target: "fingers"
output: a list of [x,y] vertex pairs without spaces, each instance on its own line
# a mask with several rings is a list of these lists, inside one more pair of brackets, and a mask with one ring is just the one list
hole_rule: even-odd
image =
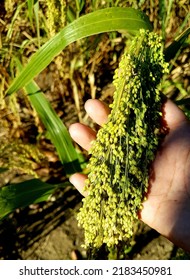
[[[70,134],[74,141],[78,144],[83,148],[87,150],[89,150],[91,146],[92,141],[95,140],[96,136],[96,132],[94,131],[90,128],[84,125],[79,123],[75,123],[70,126],[69,130]],[[102,126],[107,121],[110,110],[108,106],[107,106],[102,102],[98,100],[94,100],[90,99],[85,104],[85,109],[88,114],[98,125]],[[83,196],[87,196],[87,193],[83,191],[85,180],[87,177],[86,175],[78,173],[75,173],[70,177],[70,181]]]
[[[83,149],[89,150],[91,146],[92,142],[96,137],[96,132],[90,128],[80,123],[75,124],[71,125],[69,131],[74,141],[80,145]],[[163,118],[167,125],[169,129],[176,129],[180,125],[186,121],[186,118],[183,112],[171,101],[167,100],[163,107]],[[85,105],[85,109],[88,114],[97,124],[102,125],[107,121],[110,111],[109,107],[105,105],[105,104],[98,100],[88,100]],[[83,193],[84,181],[88,177],[82,174],[77,173],[71,176],[70,181],[79,191],[79,192],[85,196],[88,194]]]
[[84,189],[85,180],[87,179],[87,176],[83,174],[77,173],[73,174],[69,179],[70,183],[74,185],[77,190],[84,196],[87,196],[87,192],[86,192],[82,189]]
[[168,99],[164,105],[163,108],[163,119],[166,123],[167,127],[171,129],[175,129],[180,125],[187,121],[187,120],[182,110],[177,107],[177,105],[170,100]]
[[[95,140],[96,136],[96,132],[90,128],[84,125],[79,123],[75,123],[70,126],[69,130],[70,134],[74,141],[87,151],[90,149],[92,141]],[[85,103],[85,107],[86,111],[88,114],[97,124],[102,125],[107,121],[108,115],[110,111],[109,107],[107,106],[102,102],[98,100],[94,100],[90,99]]]
[[[80,146],[88,151],[90,149],[92,141],[95,140],[96,136],[96,132],[94,131],[90,128],[82,124],[77,123],[72,125],[71,124],[69,131],[74,141],[80,145]],[[86,111],[91,118],[98,124],[101,126],[107,121],[110,111],[109,107],[102,102],[98,100],[94,100],[90,99],[85,103],[85,107]],[[167,125],[170,129],[176,129],[176,127],[185,121],[186,121],[186,118],[184,114],[172,101],[168,100],[167,100],[163,107],[163,118]]]
[[97,124],[101,126],[105,123],[106,123],[108,118],[108,114],[110,113],[110,110],[108,106],[102,102],[98,100],[89,99],[85,104],[85,109],[88,114]]
[[96,132],[94,131],[90,128],[84,125],[79,123],[74,123],[76,124],[72,124],[69,129],[69,132],[74,141],[78,144],[84,149],[88,151],[90,149],[92,141],[96,138]]

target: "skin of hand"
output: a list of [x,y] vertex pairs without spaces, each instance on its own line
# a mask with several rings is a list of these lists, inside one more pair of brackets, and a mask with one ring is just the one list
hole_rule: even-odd
[[[190,252],[190,124],[181,110],[171,101],[167,100],[163,105],[162,112],[163,112],[162,121],[168,128],[168,132],[161,144],[151,168],[149,182],[150,187],[146,199],[143,203],[143,208],[139,214],[139,218],[145,223],[175,244],[185,250]],[[96,132],[89,127],[79,123],[75,123],[70,126],[69,131],[71,136],[75,142],[85,149],[89,150],[91,143],[96,137]],[[100,101],[89,99],[84,106],[87,113],[98,125],[102,126],[107,120],[108,115],[110,111],[109,107]],[[88,194],[83,192],[84,182],[87,177],[83,174],[75,173],[70,178],[70,182],[78,189],[80,193],[85,196]]]

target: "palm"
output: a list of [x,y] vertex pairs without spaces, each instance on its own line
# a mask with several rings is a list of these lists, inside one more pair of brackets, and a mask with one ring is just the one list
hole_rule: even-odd
[[[188,242],[190,235],[190,225],[189,221],[190,215],[190,184],[188,172],[190,165],[190,159],[189,155],[190,149],[190,145],[189,141],[190,137],[190,127],[185,118],[175,105],[169,104],[166,109],[171,110],[171,115],[166,115],[169,126],[169,132],[164,141],[161,148],[158,152],[153,165],[153,173],[150,179],[150,190],[147,201],[144,202],[144,207],[141,213],[141,217],[143,221],[177,244],[184,247],[183,241]],[[188,248],[190,250],[190,243]]]
[[[147,196],[147,200],[143,204],[143,208],[140,214],[140,218],[147,224],[178,245],[190,251],[190,178],[188,170],[190,169],[190,126],[184,115],[171,101],[167,101],[164,107],[164,121],[166,122],[169,131],[162,144],[162,145],[157,154],[153,164],[150,176],[150,189]],[[91,141],[95,139],[96,133],[88,127],[81,124],[75,124],[70,127],[71,135],[75,141],[85,149],[89,150]],[[86,105],[86,109],[91,118],[100,125],[106,122],[109,109],[98,100],[89,100]],[[81,193],[84,185],[85,176],[81,174],[75,174],[71,177],[71,181],[78,189]]]

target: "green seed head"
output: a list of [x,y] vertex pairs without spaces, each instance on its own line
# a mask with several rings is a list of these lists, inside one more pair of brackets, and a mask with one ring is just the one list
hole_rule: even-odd
[[128,240],[133,234],[134,223],[138,218],[138,212],[142,207],[148,188],[149,169],[152,162],[160,140],[161,94],[157,88],[163,74],[167,72],[167,65],[164,61],[161,40],[155,33],[143,30],[140,30],[139,34],[135,37],[130,46],[124,53],[118,68],[115,73],[114,78],[115,91],[113,103],[110,106],[111,112],[108,118],[108,122],[98,131],[97,138],[94,142],[90,151],[91,155],[88,167],[90,172],[84,188],[90,193],[83,201],[83,205],[80,210],[78,216],[79,224],[84,228],[85,238],[85,247],[91,246],[100,247],[104,242],[109,247],[117,244],[121,240]]

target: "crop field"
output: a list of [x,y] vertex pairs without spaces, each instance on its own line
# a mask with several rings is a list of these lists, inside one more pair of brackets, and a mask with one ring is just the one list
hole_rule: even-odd
[[[154,113],[159,111],[159,100],[170,98],[190,119],[190,8],[189,1],[181,0],[104,0],[0,0],[0,7],[0,260],[39,260],[118,259],[153,260],[190,259],[190,254],[170,241],[157,231],[136,217],[133,211],[139,211],[148,187],[149,168],[158,145],[156,141],[159,120]],[[120,163],[108,154],[110,148],[102,150],[105,146],[107,132],[103,131],[97,149],[101,155],[96,162],[96,148],[92,149],[92,158],[95,153],[94,160],[88,165],[91,155],[71,138],[68,130],[73,123],[80,123],[93,129],[95,135],[100,129],[100,124],[95,123],[85,109],[85,102],[90,99],[97,99],[108,105],[112,104],[113,112],[109,120],[115,127],[114,116],[120,117],[119,109],[124,98],[129,98],[130,102],[123,105],[130,119],[126,120],[128,131],[124,132],[130,140],[125,147],[121,145],[122,153],[128,159],[122,168],[123,158]],[[131,101],[130,96],[121,98],[125,86],[118,87],[122,74],[132,73],[127,85],[140,74],[123,68],[120,63],[125,52],[136,57],[141,68],[141,54],[146,51],[147,64],[152,63],[147,47],[141,48],[138,38],[135,49],[129,47],[142,29],[154,34],[160,38],[160,50],[157,43],[153,42],[150,48],[156,61],[160,60],[152,73],[154,82],[158,78],[158,91],[154,91],[154,85],[149,85],[149,80],[144,73],[152,67],[142,66],[142,88],[147,88],[146,94],[155,94],[155,100],[147,97],[148,106],[144,96]],[[96,223],[109,221],[106,206],[102,206],[104,202],[109,204],[106,190],[102,190],[99,203],[92,205],[88,200],[94,202],[97,184],[104,185],[103,162],[103,156],[108,163],[112,188],[117,196],[117,191],[134,181],[144,185],[138,196],[136,189],[127,194],[128,202],[131,198],[129,216],[134,216],[132,231],[121,230],[122,224],[117,221],[118,229],[113,230],[113,243],[111,232],[107,238],[105,226],[96,227]],[[89,175],[89,167],[96,169],[89,177],[89,195],[85,198],[88,204],[80,216],[81,224],[77,223],[84,200],[83,196],[69,181],[70,176],[77,172]],[[146,141],[134,175],[125,167],[133,165],[130,156],[134,152],[136,161],[139,148],[138,136]],[[92,226],[94,218],[95,237],[91,239],[84,231]],[[144,117],[134,109],[149,106]],[[150,162],[148,162],[147,146],[154,141],[155,146],[150,152]],[[157,54],[161,50],[167,62],[167,67]],[[131,93],[136,94],[137,83],[128,87]],[[119,146],[125,137],[120,135],[120,142],[115,142],[115,146]],[[100,216],[93,216],[93,206]],[[142,131],[138,133],[138,124],[147,134]],[[154,127],[153,132],[148,131],[149,125]],[[134,177],[139,172],[141,179]],[[126,242],[127,233],[131,242]],[[147,125],[145,119],[152,119]],[[89,241],[90,246],[82,246]],[[147,42],[145,37],[142,46]],[[129,145],[133,140],[135,136],[134,144]],[[136,127],[137,134],[132,130]],[[149,133],[155,133],[153,138]],[[129,66],[131,61],[126,59]],[[117,166],[121,167],[118,172]],[[85,224],[88,219],[89,225]]]

